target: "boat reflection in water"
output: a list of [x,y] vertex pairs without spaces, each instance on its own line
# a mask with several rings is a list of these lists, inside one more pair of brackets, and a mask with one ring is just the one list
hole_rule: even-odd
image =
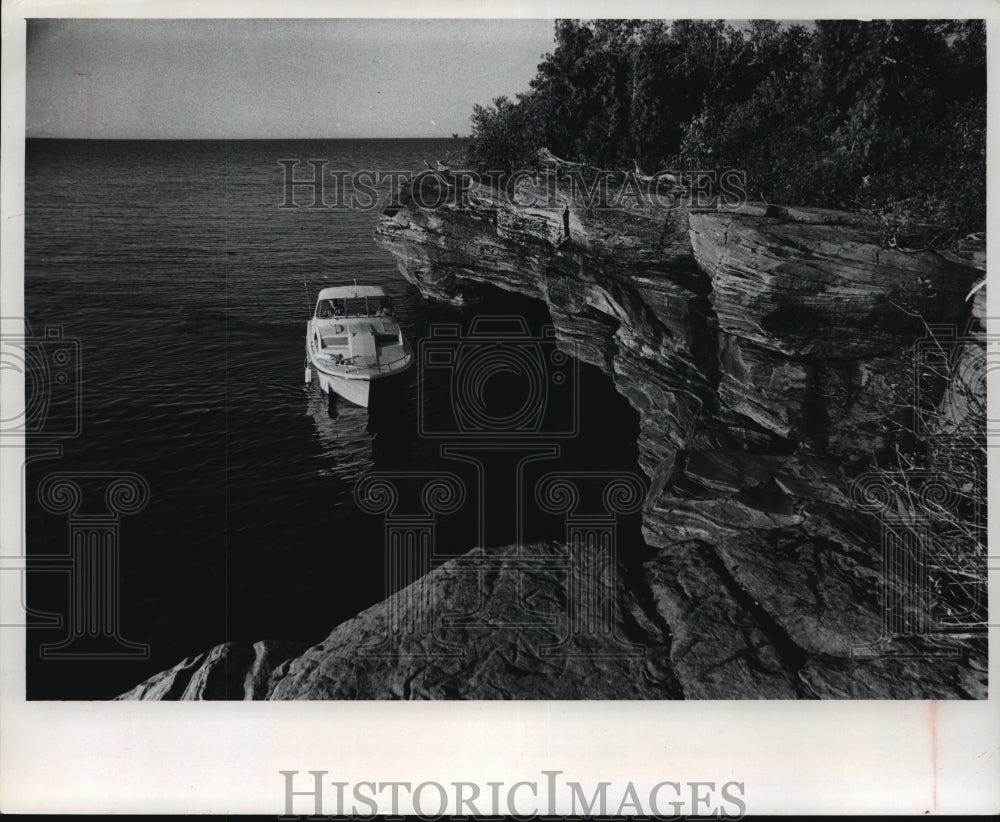
[[335,475],[354,482],[362,472],[379,468],[400,467],[401,461],[420,459],[414,453],[415,411],[413,407],[414,384],[412,380],[390,381],[373,386],[373,401],[370,407],[364,408],[342,398],[335,392],[324,392],[314,383],[305,386],[307,412],[312,418],[321,448],[318,457],[322,464],[319,470],[322,475]]
[[307,402],[307,412],[313,419],[317,436],[321,447],[318,455],[321,465],[318,472],[322,475],[336,475],[352,481],[363,472],[371,469],[374,463],[373,453],[374,433],[369,430],[369,416],[368,409],[338,399],[336,393],[326,394],[310,386],[306,386]]

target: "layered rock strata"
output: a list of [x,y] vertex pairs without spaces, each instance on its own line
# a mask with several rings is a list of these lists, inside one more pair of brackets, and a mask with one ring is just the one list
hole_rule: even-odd
[[[619,563],[610,647],[575,648],[561,656],[539,650],[560,641],[553,625],[505,629],[529,603],[555,619],[565,605],[574,570],[528,571],[499,557],[474,574],[468,564],[491,556],[479,549],[413,583],[453,614],[479,610],[497,615],[493,631],[455,624],[434,635],[392,636],[377,659],[363,651],[386,634],[384,603],[337,627],[323,643],[285,660],[261,647],[215,649],[135,688],[125,698],[210,697],[211,670],[223,657],[244,659],[235,689],[250,698],[979,698],[986,696],[985,635],[974,607],[964,615],[943,605],[949,565],[964,563],[963,580],[986,571],[975,536],[953,542],[947,563],[918,540],[918,566],[931,576],[915,579],[907,539],[946,517],[939,491],[921,491],[942,477],[899,467],[897,445],[932,438],[928,451],[979,446],[976,410],[985,396],[983,330],[985,288],[966,298],[986,269],[981,238],[966,239],[955,254],[890,248],[855,215],[825,210],[746,205],[734,208],[587,207],[569,198],[545,207],[522,207],[480,186],[461,204],[432,209],[419,207],[407,190],[381,220],[376,239],[395,257],[401,274],[428,298],[456,303],[477,299],[488,285],[545,301],[562,348],[603,371],[640,415],[639,463],[651,483],[642,513],[647,555]],[[964,477],[955,518],[969,521],[968,501],[981,492],[974,472]],[[928,377],[924,356],[943,346],[956,353]],[[404,615],[419,598],[408,588],[396,605]],[[442,641],[458,655],[434,656],[427,648]],[[641,656],[614,653],[621,643],[643,650]],[[955,329],[953,345],[939,330],[942,325]],[[525,547],[543,555],[559,546]]]

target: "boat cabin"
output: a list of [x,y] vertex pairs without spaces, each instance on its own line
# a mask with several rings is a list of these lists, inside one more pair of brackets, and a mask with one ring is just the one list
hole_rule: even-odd
[[321,319],[356,317],[379,317],[392,315],[392,304],[391,299],[380,286],[344,286],[323,289],[318,296],[314,317]]

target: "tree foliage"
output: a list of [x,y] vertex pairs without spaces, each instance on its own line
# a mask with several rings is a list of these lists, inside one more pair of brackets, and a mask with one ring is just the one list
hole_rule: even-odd
[[751,194],[769,201],[866,210],[910,226],[923,222],[949,225],[957,234],[985,226],[986,77],[985,30],[982,21],[891,20],[871,21],[818,21],[809,27],[757,20],[738,27],[719,21],[600,20],[589,22],[558,20],[555,26],[555,48],[543,58],[528,91],[511,100],[504,97],[474,109],[466,159],[481,169],[512,169],[530,163],[539,147],[546,146],[559,156],[596,165],[631,168],[633,157],[646,169],[738,169],[746,171]]

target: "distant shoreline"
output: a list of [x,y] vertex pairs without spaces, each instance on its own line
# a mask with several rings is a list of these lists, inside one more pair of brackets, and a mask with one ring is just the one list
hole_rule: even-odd
[[286,137],[240,138],[196,137],[186,138],[164,137],[69,137],[33,136],[25,135],[25,141],[82,142],[292,142],[389,142],[426,141],[431,140],[440,141],[459,142],[466,137],[437,136],[429,137],[412,136],[408,137]]

